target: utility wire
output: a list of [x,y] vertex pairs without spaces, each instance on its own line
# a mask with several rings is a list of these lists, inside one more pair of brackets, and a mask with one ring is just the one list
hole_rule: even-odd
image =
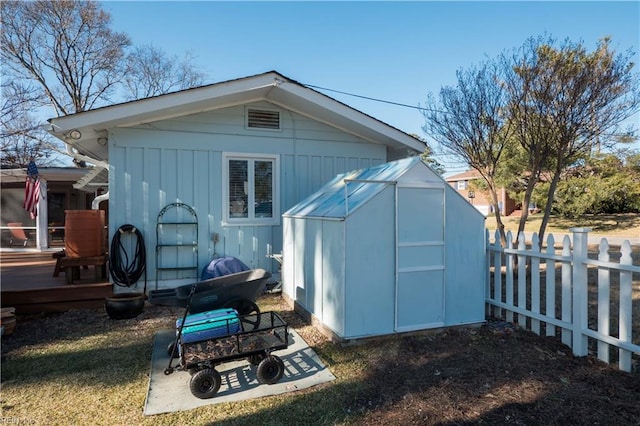
[[[416,106],[385,100],[370,97],[351,93],[323,87],[315,85],[302,83],[304,86],[315,89],[337,93],[345,95],[364,99],[398,106],[415,109],[422,111],[436,112],[440,113],[451,114],[447,111],[440,110]],[[455,166],[451,170],[447,170],[447,174],[451,172],[456,173],[469,170],[463,162],[454,163]],[[450,156],[455,157],[455,155],[451,153],[440,153],[433,156],[436,157],[448,157]]]
[[391,101],[380,99],[370,97],[351,93],[327,88],[309,84],[302,83],[306,86],[315,89],[338,93],[345,95],[364,99],[383,103],[415,109],[422,111],[428,111],[446,113],[445,111],[438,110],[405,104]]

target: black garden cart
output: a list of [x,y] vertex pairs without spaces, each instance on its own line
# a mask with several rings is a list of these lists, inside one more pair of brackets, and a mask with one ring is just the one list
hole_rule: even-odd
[[[188,321],[188,305],[184,317],[177,321],[176,339],[168,348],[170,359],[168,367],[164,371],[166,375],[171,374],[176,370],[187,371],[191,374],[190,390],[193,395],[201,399],[213,398],[221,386],[222,379],[215,366],[227,362],[240,359],[246,359],[254,366],[257,380],[263,384],[276,384],[284,375],[284,364],[281,358],[271,352],[288,348],[288,324],[274,311],[239,316],[227,311],[212,313],[220,316],[215,319],[208,318],[207,324]],[[172,364],[179,357],[179,364],[173,368]]]

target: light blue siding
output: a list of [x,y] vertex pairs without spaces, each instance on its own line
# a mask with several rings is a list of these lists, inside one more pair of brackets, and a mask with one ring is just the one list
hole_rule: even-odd
[[[279,155],[280,165],[280,211],[283,212],[322,186],[328,179],[351,168],[379,164],[386,161],[386,146],[371,143],[289,111],[282,110],[283,131],[248,130],[244,126],[244,105],[141,125],[130,128],[115,128],[110,131],[110,187],[109,236],[120,226],[129,222],[142,230],[146,243],[149,280],[155,281],[156,222],[159,211],[169,203],[182,202],[194,208],[198,216],[198,264],[200,271],[207,265],[215,254],[237,257],[252,268],[263,268],[277,273],[278,264],[266,256],[269,250],[277,253],[282,251],[282,226],[225,226],[222,222],[222,153],[226,152]],[[175,286],[182,283],[171,280],[159,283],[159,287]],[[220,240],[214,249],[213,233],[219,234]],[[269,104],[262,102],[254,105],[274,108]]]

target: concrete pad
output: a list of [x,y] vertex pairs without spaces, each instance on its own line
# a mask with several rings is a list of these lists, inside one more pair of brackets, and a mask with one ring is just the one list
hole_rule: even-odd
[[[239,401],[291,392],[334,380],[335,376],[326,368],[316,354],[294,330],[289,329],[289,348],[272,353],[283,360],[285,367],[284,375],[278,383],[272,385],[260,384],[255,377],[255,369],[245,360],[235,361],[218,365],[215,369],[222,375],[222,385],[215,397],[208,399],[199,399],[192,395],[189,389],[190,373],[183,371],[176,371],[166,376],[164,370],[170,365],[166,347],[175,339],[175,330],[163,330],[157,333],[154,340],[149,387],[144,409],[144,415],[152,415],[187,410],[202,406],[234,401]],[[179,359],[174,359],[171,366],[177,366]]]

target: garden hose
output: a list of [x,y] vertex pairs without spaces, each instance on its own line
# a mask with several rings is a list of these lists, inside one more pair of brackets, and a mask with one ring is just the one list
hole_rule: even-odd
[[[145,272],[145,279],[144,290],[146,293],[146,254],[144,238],[141,232],[133,225],[127,224],[119,227],[113,237],[109,254],[109,270],[114,283],[123,287],[130,287],[136,283]],[[129,259],[129,255],[122,243],[122,237],[126,234],[133,234],[136,238],[136,244],[132,259]]]

